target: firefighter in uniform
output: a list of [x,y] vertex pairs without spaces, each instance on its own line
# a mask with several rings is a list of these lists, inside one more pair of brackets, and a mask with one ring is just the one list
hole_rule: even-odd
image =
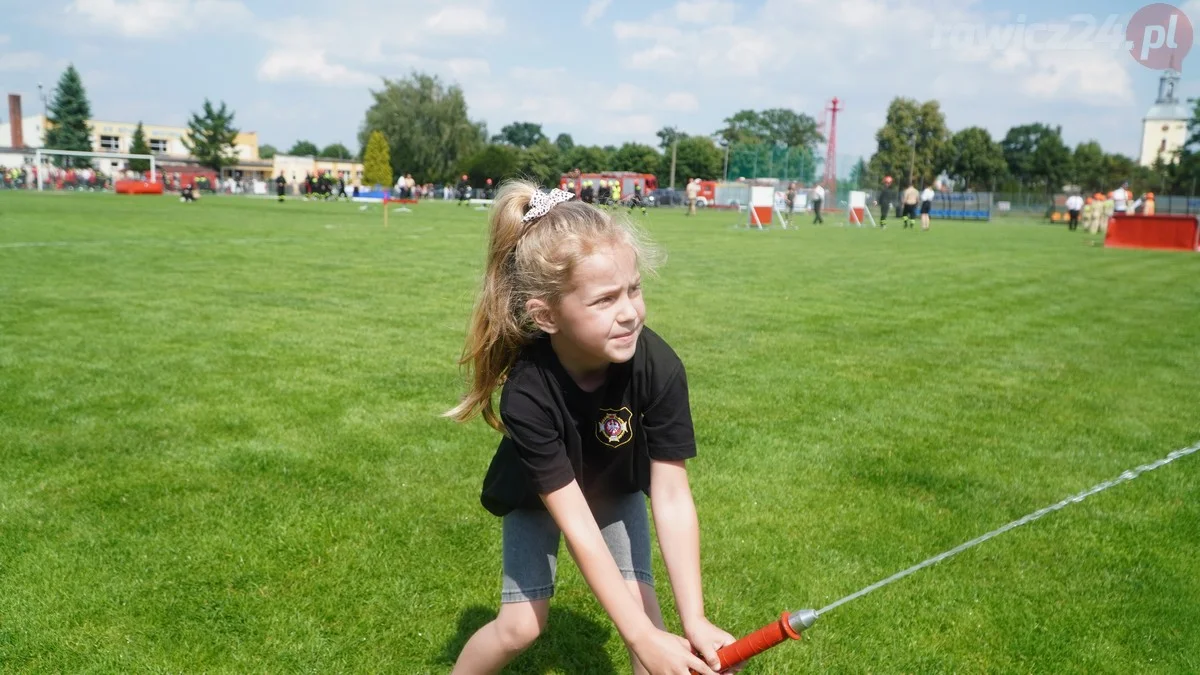
[[893,207],[896,203],[896,192],[893,183],[892,176],[884,176],[883,185],[876,202],[880,209],[880,217],[879,226],[882,228],[886,226],[889,209]]

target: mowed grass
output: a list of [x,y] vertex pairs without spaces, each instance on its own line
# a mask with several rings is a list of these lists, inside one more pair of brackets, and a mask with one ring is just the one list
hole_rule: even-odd
[[[486,234],[484,212],[426,203],[382,226],[379,207],[212,198],[186,206],[170,199],[0,193],[0,670],[15,672],[445,672],[470,633],[495,615],[499,586],[499,521],[479,507],[477,491],[498,438],[481,423],[461,426],[437,417],[462,391],[456,362],[481,268]],[[670,257],[647,289],[649,324],[672,344],[688,366],[700,456],[688,466],[701,518],[706,606],[712,621],[741,636],[791,609],[822,606],[945,549],[1200,439],[1200,255],[1102,249],[1086,235],[1024,222],[937,223],[931,232],[827,227],[759,232],[733,229],[733,214],[652,211],[644,225]],[[1193,455],[1003,536],[825,615],[804,639],[756,658],[747,672],[1200,672],[1200,455]],[[515,673],[604,673],[628,670],[623,644],[564,550],[548,633],[509,669]],[[656,555],[660,597],[677,631],[666,573]]]

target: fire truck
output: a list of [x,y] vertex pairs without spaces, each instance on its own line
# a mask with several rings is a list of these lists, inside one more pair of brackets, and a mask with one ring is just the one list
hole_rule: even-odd
[[[623,171],[607,171],[609,172],[583,173],[578,174],[570,173],[563,174],[560,179],[559,188],[565,191],[570,191],[578,195],[584,181],[591,181],[594,188],[598,188],[601,180],[608,181],[611,186],[616,180],[620,182],[622,199],[626,199],[633,195],[635,185],[640,186],[643,195],[647,195],[658,187],[657,180],[653,174],[648,174]],[[573,187],[568,186],[573,182]]]

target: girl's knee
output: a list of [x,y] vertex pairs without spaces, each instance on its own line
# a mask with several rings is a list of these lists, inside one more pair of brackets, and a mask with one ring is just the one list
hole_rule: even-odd
[[522,651],[529,647],[539,636],[544,631],[547,620],[548,606],[539,607],[537,603],[521,603],[503,606],[496,620],[496,629],[500,640],[508,651]]

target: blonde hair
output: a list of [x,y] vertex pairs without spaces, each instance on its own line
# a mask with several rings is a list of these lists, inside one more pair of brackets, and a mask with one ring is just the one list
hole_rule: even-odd
[[469,387],[461,402],[443,415],[464,423],[480,414],[490,426],[503,433],[503,424],[495,408],[492,396],[504,381],[520,350],[534,339],[538,331],[526,308],[528,300],[540,299],[553,307],[569,290],[574,266],[603,245],[617,243],[633,247],[641,270],[652,271],[659,254],[629,221],[577,200],[556,204],[544,215],[527,222],[522,221],[538,186],[528,181],[509,181],[501,186],[491,210],[487,261],[482,283],[459,362],[467,373]]

